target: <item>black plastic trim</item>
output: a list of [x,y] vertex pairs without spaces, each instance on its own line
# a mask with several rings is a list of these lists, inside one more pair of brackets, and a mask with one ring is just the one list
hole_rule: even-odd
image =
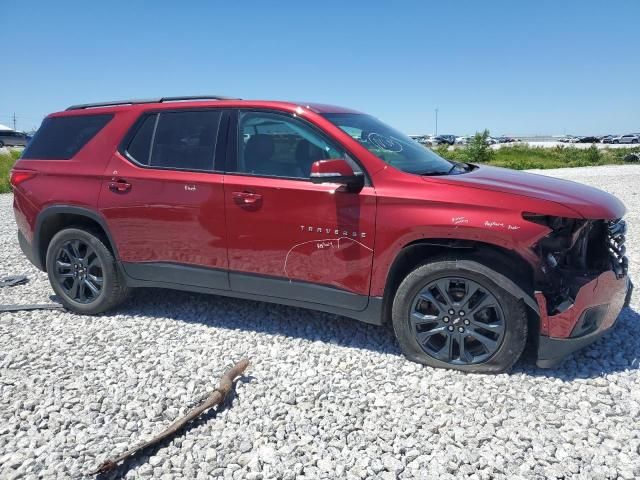
[[46,251],[40,253],[42,249],[41,240],[41,231],[42,225],[51,215],[62,214],[73,214],[86,217],[97,222],[105,232],[113,250],[116,260],[120,259],[119,258],[117,246],[112,237],[105,221],[103,217],[94,211],[87,208],[68,205],[56,205],[48,207],[41,211],[36,220],[32,245],[37,262],[33,262],[40,270],[44,270]]
[[306,282],[258,275],[230,272],[228,277],[232,291],[263,295],[263,292],[269,292],[269,297],[290,298],[310,303],[334,306],[350,310],[360,311],[366,308],[368,301],[368,296],[353,293],[333,287]]
[[541,368],[552,368],[561,363],[567,356],[576,351],[591,344],[608,332],[611,328],[596,332],[592,334],[581,337],[573,338],[561,339],[544,336],[539,336],[538,347],[538,356],[536,365]]
[[229,289],[229,280],[227,270],[202,267],[198,267],[167,262],[150,262],[146,263],[123,262],[122,266],[127,275],[136,280],[145,280],[152,281],[161,280],[162,282],[182,285],[187,286],[200,286],[205,288],[218,289]]
[[[138,263],[122,262],[122,270],[128,286],[133,287],[143,287],[164,288],[220,295],[299,307],[341,315],[378,326],[382,324],[382,298],[355,294],[331,287],[286,279],[248,274],[162,262]],[[359,310],[353,310],[354,306],[363,307]],[[237,289],[231,290],[230,285]],[[227,278],[228,284],[222,278]],[[136,278],[132,275],[145,278]]]

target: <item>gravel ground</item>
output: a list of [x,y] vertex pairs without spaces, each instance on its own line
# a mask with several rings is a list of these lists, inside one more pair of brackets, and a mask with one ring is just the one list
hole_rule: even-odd
[[[0,314],[0,478],[77,478],[86,474],[107,458],[156,433],[204,396],[233,362],[246,354],[253,362],[248,376],[240,380],[230,406],[187,429],[182,435],[131,461],[107,478],[378,478],[630,478],[640,477],[640,338],[637,334],[639,298],[634,296],[631,309],[624,310],[615,331],[554,369],[545,371],[523,360],[510,373],[495,376],[469,375],[419,366],[402,358],[391,331],[331,315],[255,302],[160,290],[140,290],[117,313],[92,318],[51,311]],[[52,293],[45,275],[31,267],[18,249],[11,209],[12,195],[0,195],[0,274],[29,273],[30,284],[0,290],[0,303],[48,301]],[[640,167],[624,166],[551,171],[543,173],[581,181],[617,194],[629,206],[629,254],[637,259],[640,198],[636,193],[640,178]],[[631,262],[632,277],[638,274],[638,262]]]

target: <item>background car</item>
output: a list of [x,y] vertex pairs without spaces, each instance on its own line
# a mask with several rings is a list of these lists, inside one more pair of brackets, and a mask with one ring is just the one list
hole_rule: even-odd
[[640,134],[627,134],[616,138],[613,141],[613,143],[618,144],[636,144],[640,143]]
[[597,138],[599,137],[591,136],[582,136],[584,137],[579,137],[579,138],[576,143],[598,143],[601,141]]
[[601,136],[600,142],[604,144],[610,144],[614,143],[613,141],[616,137],[616,135],[606,135],[602,137]]
[[26,146],[29,141],[31,137],[23,132],[19,132],[10,130],[0,130],[0,147],[9,146]]
[[437,144],[443,144],[454,145],[455,143],[456,135],[446,134],[444,135],[439,135],[434,138],[435,142],[437,142]]

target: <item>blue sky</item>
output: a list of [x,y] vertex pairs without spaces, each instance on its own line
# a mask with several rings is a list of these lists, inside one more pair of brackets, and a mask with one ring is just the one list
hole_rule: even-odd
[[495,134],[602,134],[640,131],[640,1],[437,1],[290,1],[153,1],[60,2],[19,2],[11,19],[4,18],[0,31],[4,54],[0,88],[0,123],[10,124],[13,111],[18,117],[18,128],[27,129],[38,125],[44,115],[75,103],[138,97],[219,93],[245,98],[307,100],[349,106],[374,115],[408,133],[431,133],[434,129],[434,109],[439,108],[439,133],[468,133],[487,127]]

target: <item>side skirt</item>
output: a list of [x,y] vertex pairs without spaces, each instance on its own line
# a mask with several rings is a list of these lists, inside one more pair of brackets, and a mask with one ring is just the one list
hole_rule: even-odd
[[382,325],[382,297],[372,297],[356,294],[335,288],[306,282],[285,280],[277,278],[169,263],[131,263],[123,262],[121,266],[127,285],[131,287],[143,287],[162,288],[203,293],[260,301],[304,308],[340,315],[375,325]]

